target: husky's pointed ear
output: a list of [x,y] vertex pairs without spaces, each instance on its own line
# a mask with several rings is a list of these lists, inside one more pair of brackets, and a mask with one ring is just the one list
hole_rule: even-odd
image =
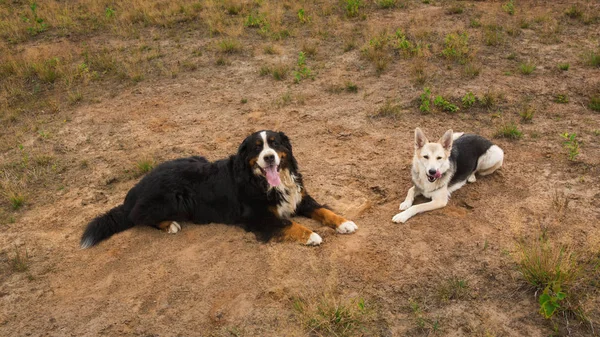
[[448,151],[451,150],[453,142],[453,130],[451,129],[447,131],[446,131],[444,135],[442,136],[438,142],[442,145],[444,149]]
[[415,130],[415,148],[418,149],[422,148],[424,145],[428,143],[428,141],[425,135],[421,129],[417,127]]

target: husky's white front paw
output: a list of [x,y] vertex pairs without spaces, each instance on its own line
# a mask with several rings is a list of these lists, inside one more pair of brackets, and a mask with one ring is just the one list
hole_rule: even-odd
[[354,233],[358,228],[358,227],[354,222],[350,221],[345,221],[347,222],[344,222],[336,228],[336,231],[341,234],[343,234]]
[[306,241],[306,245],[311,246],[317,246],[321,244],[322,243],[322,239],[318,234],[313,232],[310,236],[307,242]]
[[412,206],[412,202],[406,201],[405,201],[401,203],[399,207],[399,210],[403,211],[411,207]]
[[473,183],[476,182],[476,178],[475,173],[474,173],[470,175],[467,180],[469,183]]
[[408,212],[404,211],[395,215],[392,219],[393,222],[398,223],[405,223],[411,216]]
[[176,221],[172,221],[168,228],[167,233],[174,234],[180,231],[181,230],[181,226]]

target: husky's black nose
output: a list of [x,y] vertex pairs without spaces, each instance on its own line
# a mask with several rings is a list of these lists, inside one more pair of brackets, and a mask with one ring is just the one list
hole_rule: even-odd
[[428,172],[430,176],[434,176],[437,172],[437,170],[431,169],[429,170],[428,171]]
[[274,162],[275,158],[274,154],[267,154],[269,155],[265,155],[263,158],[266,163],[271,164]]

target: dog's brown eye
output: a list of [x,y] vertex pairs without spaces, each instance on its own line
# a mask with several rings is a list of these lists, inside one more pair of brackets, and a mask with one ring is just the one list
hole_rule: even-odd
[[430,156],[427,155],[423,156],[425,159],[429,159],[429,157]]
[[437,160],[441,160],[443,158],[441,157],[437,157]]

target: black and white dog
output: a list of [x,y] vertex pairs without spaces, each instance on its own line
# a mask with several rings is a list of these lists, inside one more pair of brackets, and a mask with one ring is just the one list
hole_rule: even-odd
[[88,248],[113,235],[137,225],[152,226],[170,233],[177,233],[181,228],[179,222],[192,222],[197,224],[220,223],[242,225],[246,230],[254,232],[260,240],[267,241],[272,238],[298,242],[308,245],[319,245],[323,241],[319,235],[291,219],[296,214],[314,219],[335,229],[339,233],[354,233],[357,229],[356,224],[334,213],[317,202],[306,192],[288,137],[283,132],[259,131],[247,137],[238,148],[237,154],[211,163],[203,157],[182,158],[166,162],[156,167],[128,192],[123,204],[92,220],[87,226],[80,243],[82,248]]
[[[504,155],[503,150],[488,140],[478,135],[455,133],[449,129],[436,143],[430,143],[423,132],[419,128],[415,128],[415,149],[412,168],[412,181],[414,186],[409,189],[405,201],[401,203],[399,208],[402,212],[395,215],[392,220],[397,223],[403,223],[416,214],[444,207],[447,203],[450,195],[468,182],[472,183],[476,181],[475,173],[483,176],[490,174],[502,166]],[[416,195],[422,195],[433,200],[429,202],[412,206]]]

